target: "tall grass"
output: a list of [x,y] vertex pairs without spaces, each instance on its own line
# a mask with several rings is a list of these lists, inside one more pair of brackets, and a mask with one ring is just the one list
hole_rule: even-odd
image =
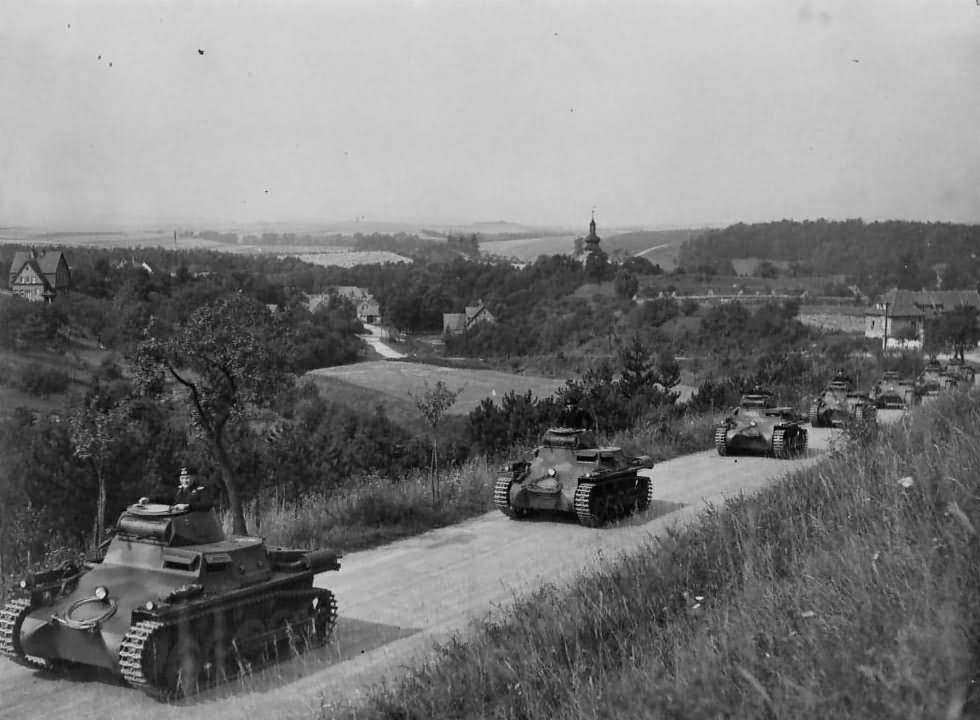
[[434,660],[413,670],[394,686],[375,688],[366,704],[347,708],[348,718],[620,718],[624,717],[869,718],[956,718],[980,713],[980,694],[975,683],[980,652],[980,427],[979,394],[956,393],[921,410],[905,422],[843,445],[829,459],[751,497],[738,497],[705,512],[695,523],[565,589],[545,588],[519,603],[504,619],[489,619],[470,640],[457,639],[441,646]]
[[[481,455],[441,474],[439,499],[433,503],[428,476],[421,470],[395,480],[377,478],[348,483],[338,491],[308,495],[299,502],[288,502],[280,496],[270,494],[260,500],[258,513],[254,507],[247,518],[249,527],[273,544],[298,547],[337,547],[347,552],[376,546],[462,521],[493,509],[492,492],[499,464]],[[714,418],[690,412],[677,421],[649,424],[634,430],[616,434],[607,441],[622,447],[631,455],[649,454],[658,461],[711,447]],[[521,450],[514,450],[514,458],[521,455]]]
[[306,496],[301,503],[288,503],[275,497],[267,498],[257,518],[253,511],[248,524],[273,544],[298,547],[335,547],[351,551],[375,546],[451,524],[465,518],[484,513],[492,508],[492,489],[497,471],[482,458],[470,461],[441,475],[438,500],[433,502],[429,480],[423,472],[416,472],[396,481],[375,478],[337,492]]

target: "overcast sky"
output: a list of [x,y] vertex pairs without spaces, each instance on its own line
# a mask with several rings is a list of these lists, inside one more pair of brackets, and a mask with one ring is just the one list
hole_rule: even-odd
[[974,0],[644,0],[636,2],[435,1],[249,2],[179,0],[46,2],[6,0],[0,10],[0,224],[87,224],[111,221],[217,218],[239,221],[386,219],[507,220],[532,224],[583,224],[594,205],[599,223],[608,226],[856,217],[980,222],[980,8]]

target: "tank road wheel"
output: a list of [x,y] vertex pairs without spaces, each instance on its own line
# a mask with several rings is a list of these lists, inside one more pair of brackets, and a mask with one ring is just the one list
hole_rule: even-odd
[[502,476],[497,479],[494,488],[494,502],[497,508],[504,514],[512,519],[524,519],[530,515],[530,510],[523,508],[515,508],[511,505],[510,498],[510,491],[515,482],[513,478],[508,476]]
[[262,648],[265,634],[267,630],[265,623],[261,619],[254,617],[250,617],[241,621],[233,633],[229,646],[229,655],[230,663],[237,674],[249,671],[251,667],[249,659],[255,657]]
[[574,505],[579,522],[586,527],[598,527],[604,524],[608,518],[607,495],[606,488],[598,487],[592,483],[580,483],[576,489],[574,497]]
[[27,599],[18,598],[7,603],[0,612],[0,653],[21,665],[36,669],[51,669],[55,666],[45,659],[26,655],[23,650],[20,643],[20,635],[23,622],[31,611],[30,603]]
[[716,427],[714,438],[714,444],[719,456],[725,456],[728,454],[726,441],[727,431],[727,427],[723,426]]
[[820,423],[819,412],[819,404],[817,401],[813,401],[810,406],[809,415],[809,421],[813,427],[819,427]]
[[202,672],[204,667],[200,648],[194,640],[186,636],[178,639],[168,654],[162,677],[163,683],[168,690],[178,697],[193,695],[200,689]]

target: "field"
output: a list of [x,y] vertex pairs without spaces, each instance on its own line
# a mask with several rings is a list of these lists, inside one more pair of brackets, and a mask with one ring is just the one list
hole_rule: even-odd
[[570,254],[574,251],[575,234],[553,235],[529,238],[502,240],[480,241],[481,253],[531,262],[541,255]]
[[493,397],[499,399],[512,390],[520,395],[530,389],[539,399],[550,396],[563,384],[564,380],[535,376],[515,375],[499,371],[451,368],[419,363],[384,361],[369,361],[356,364],[319,369],[308,373],[325,393],[327,399],[354,401],[364,409],[368,409],[381,402],[391,418],[396,420],[404,414],[417,419],[413,396],[421,396],[426,386],[433,387],[441,379],[450,390],[461,390],[449,414],[465,415],[477,407],[484,398]]

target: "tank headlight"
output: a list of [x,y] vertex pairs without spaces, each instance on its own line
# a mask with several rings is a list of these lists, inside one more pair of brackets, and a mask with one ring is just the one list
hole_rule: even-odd
[[757,425],[756,421],[751,421],[750,424],[751,427],[756,427]]
[[550,467],[547,472],[548,476],[550,477],[554,477],[557,473],[556,474],[556,470],[554,467]]
[[25,579],[21,579],[19,583],[19,587],[22,589],[27,589],[29,582]]
[[95,588],[94,594],[97,600],[104,601],[108,597],[109,593],[108,588],[104,586],[99,586]]
[[144,609],[148,611],[152,611],[156,609],[156,603],[152,600],[148,600],[144,605]]

